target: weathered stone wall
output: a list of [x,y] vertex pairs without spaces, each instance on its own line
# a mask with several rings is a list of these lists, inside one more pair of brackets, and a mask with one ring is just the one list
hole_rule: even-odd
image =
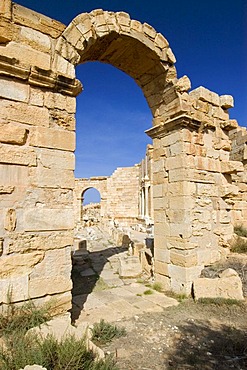
[[63,309],[69,308],[71,304],[71,266],[70,247],[73,243],[73,232],[74,224],[73,205],[75,132],[75,98],[58,92],[67,86],[67,81],[51,70],[52,52],[57,38],[65,28],[63,24],[5,0],[0,5],[1,18],[0,23],[0,128],[0,205],[0,233],[2,248],[0,264],[0,303],[7,303],[9,292],[14,302],[30,298],[38,298],[43,301],[56,296]]
[[131,167],[117,168],[112,175],[107,181],[107,190],[108,194],[107,203],[107,214],[109,218],[112,218],[118,221],[122,224],[130,225],[135,223],[138,217],[139,203],[139,166],[138,165]]
[[109,219],[113,219],[119,222],[123,225],[130,225],[136,222],[139,212],[139,165],[131,167],[117,168],[110,177],[96,177],[88,179],[76,179],[75,182],[74,200],[76,215],[76,222],[81,223],[83,212],[83,206],[82,208],[84,192],[93,187],[100,192],[101,198],[101,216]]
[[[60,298],[64,308],[70,307],[71,271],[70,249],[73,242],[74,214],[73,206],[75,129],[75,96],[81,92],[81,85],[75,78],[75,66],[86,61],[99,61],[108,63],[124,71],[134,79],[143,91],[153,115],[153,127],[146,133],[153,138],[153,197],[156,276],[176,291],[190,292],[192,282],[199,274],[204,265],[212,263],[219,257],[219,246],[227,246],[233,231],[233,221],[246,222],[246,163],[240,159],[234,160],[235,148],[231,153],[231,130],[239,130],[236,120],[229,120],[228,110],[234,104],[230,96],[220,96],[202,87],[188,93],[191,87],[189,79],[185,76],[178,80],[174,64],[176,60],[166,39],[147,24],[130,19],[128,14],[121,12],[106,12],[100,9],[87,14],[80,14],[67,27],[56,21],[13,3],[9,0],[0,0],[0,122],[1,126],[0,141],[0,242],[1,254],[0,267],[1,302],[6,302],[8,289],[12,287],[12,299],[17,302],[29,297],[42,301],[52,296]],[[237,191],[237,202],[232,202]]]
[[247,132],[246,128],[237,127],[237,129],[230,131],[229,136],[232,142],[232,147],[230,155],[230,159],[236,161],[242,162],[244,167],[244,171],[238,172],[236,171],[232,174],[230,179],[232,191],[231,192],[232,214],[232,222],[235,226],[242,225],[247,227]]

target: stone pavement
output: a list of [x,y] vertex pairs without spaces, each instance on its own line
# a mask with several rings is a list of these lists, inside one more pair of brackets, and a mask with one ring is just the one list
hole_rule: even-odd
[[119,321],[122,319],[140,315],[146,312],[162,312],[165,307],[179,304],[176,300],[154,290],[149,294],[145,294],[144,292],[151,289],[136,281],[136,279],[120,279],[118,274],[119,262],[119,258],[123,257],[127,258],[128,250],[121,247],[114,247],[98,229],[93,229],[94,234],[90,228],[90,236],[87,242],[89,251],[84,250],[75,252],[74,259],[74,285],[72,293],[73,297],[73,305],[72,318],[77,324],[83,321],[90,323],[98,322],[102,319],[109,322]]

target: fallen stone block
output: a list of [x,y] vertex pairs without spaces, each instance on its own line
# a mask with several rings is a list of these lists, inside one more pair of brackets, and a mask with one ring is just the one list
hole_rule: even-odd
[[142,273],[142,269],[141,264],[138,257],[136,256],[127,256],[129,257],[120,258],[119,261],[119,276],[122,278],[134,278],[139,277]]
[[244,299],[243,295],[242,284],[241,280],[238,274],[234,269],[228,268],[221,273],[218,278],[213,279],[207,278],[198,278],[194,280],[193,287],[194,296],[195,300],[202,298],[219,298],[240,300]]

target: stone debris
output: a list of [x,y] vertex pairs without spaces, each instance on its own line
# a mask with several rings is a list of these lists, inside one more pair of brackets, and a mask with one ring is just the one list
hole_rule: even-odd
[[201,298],[220,298],[240,300],[244,300],[242,285],[242,282],[238,274],[234,269],[228,268],[219,274],[219,277],[213,279],[205,278],[199,278],[194,280],[193,287],[194,298],[197,300]]

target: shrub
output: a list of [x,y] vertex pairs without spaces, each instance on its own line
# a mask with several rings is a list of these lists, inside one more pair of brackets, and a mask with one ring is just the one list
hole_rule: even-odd
[[231,251],[237,253],[247,253],[247,240],[245,240],[240,237],[238,237],[234,242],[234,243],[231,247]]
[[52,315],[51,311],[51,304],[47,304],[42,307],[36,307],[31,300],[25,303],[20,307],[16,306],[13,304],[9,303],[7,307],[7,312],[0,315],[0,336],[6,337],[6,336],[15,334],[17,332],[25,332],[31,328],[40,325],[45,322],[51,319]]
[[92,331],[92,340],[100,344],[104,344],[111,341],[113,338],[120,337],[126,335],[126,331],[125,328],[121,328],[106,322],[102,319],[99,323],[94,324]]
[[148,289],[144,291],[143,294],[146,295],[152,295],[153,293],[154,292],[150,289]]
[[48,369],[46,370],[84,370],[118,370],[112,358],[108,358],[105,360],[95,361],[95,357],[92,352],[87,350],[86,348],[84,339],[77,340],[72,336],[66,338],[63,342],[58,342],[52,335],[43,340],[34,335],[30,336],[25,336],[11,343],[6,343],[6,348],[0,352],[0,366],[1,370],[18,370],[25,367],[27,365],[36,363]]
[[242,225],[238,225],[234,227],[234,233],[238,235],[238,236],[247,237],[247,228]]

